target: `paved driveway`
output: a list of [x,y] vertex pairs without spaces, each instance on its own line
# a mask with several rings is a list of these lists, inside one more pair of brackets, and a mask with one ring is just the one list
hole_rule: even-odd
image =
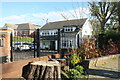
[[[106,62],[101,65],[97,66],[93,69],[89,69],[88,71],[89,75],[90,78],[98,78],[100,80],[99,78],[107,78],[104,80],[117,80],[115,79],[119,80],[118,79],[120,80],[120,57],[115,58],[117,59],[113,59]],[[93,79],[89,79],[91,80]],[[98,79],[96,79],[96,80],[97,80]]]

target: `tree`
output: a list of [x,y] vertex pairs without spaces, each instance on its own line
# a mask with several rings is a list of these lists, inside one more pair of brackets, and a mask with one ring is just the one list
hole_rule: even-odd
[[113,4],[116,5],[117,9],[117,10],[112,16],[110,20],[111,20],[111,23],[113,23],[113,28],[118,28],[119,32],[120,30],[120,1]]
[[91,15],[96,17],[100,23],[101,28],[101,32],[102,30],[104,33],[105,29],[105,26],[107,22],[110,18],[112,14],[113,14],[117,11],[117,7],[114,2],[89,2],[90,9]]

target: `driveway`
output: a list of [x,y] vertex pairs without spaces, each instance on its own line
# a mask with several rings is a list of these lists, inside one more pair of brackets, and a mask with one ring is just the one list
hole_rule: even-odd
[[[14,51],[13,53],[14,57],[14,61],[25,60],[25,59],[34,58],[34,56],[37,57],[37,52],[35,50],[35,56],[34,54],[34,50],[27,50],[25,51]],[[40,50],[40,57],[43,56],[51,55],[52,54],[57,53],[57,51],[44,50]]]
[[99,79],[100,80],[100,78],[105,78],[105,80],[107,79],[110,80],[115,80],[113,79],[117,80],[115,79],[119,80],[118,79],[120,80],[120,57],[116,57],[118,58],[107,61],[101,65],[97,66],[93,69],[88,69],[89,78],[92,78],[88,80],[93,80],[91,79],[95,78],[95,80]]

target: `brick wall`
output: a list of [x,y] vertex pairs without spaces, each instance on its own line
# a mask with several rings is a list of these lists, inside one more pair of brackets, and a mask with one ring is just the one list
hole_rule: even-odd
[[[0,57],[5,57],[5,56],[9,58],[10,58],[10,37],[11,31],[9,30],[0,30],[0,35],[4,35],[4,37],[0,36],[0,39],[3,39],[3,47],[0,47]],[[9,59],[8,60],[9,62]]]

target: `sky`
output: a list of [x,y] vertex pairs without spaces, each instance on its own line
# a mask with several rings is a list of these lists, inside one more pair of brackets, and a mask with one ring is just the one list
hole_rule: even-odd
[[89,17],[89,12],[88,3],[86,2],[4,2],[0,3],[1,6],[0,7],[1,10],[0,11],[1,14],[0,19],[0,25],[1,27],[4,26],[5,23],[16,24],[25,23],[29,23],[42,26],[47,22],[51,22],[64,20],[84,18]]

